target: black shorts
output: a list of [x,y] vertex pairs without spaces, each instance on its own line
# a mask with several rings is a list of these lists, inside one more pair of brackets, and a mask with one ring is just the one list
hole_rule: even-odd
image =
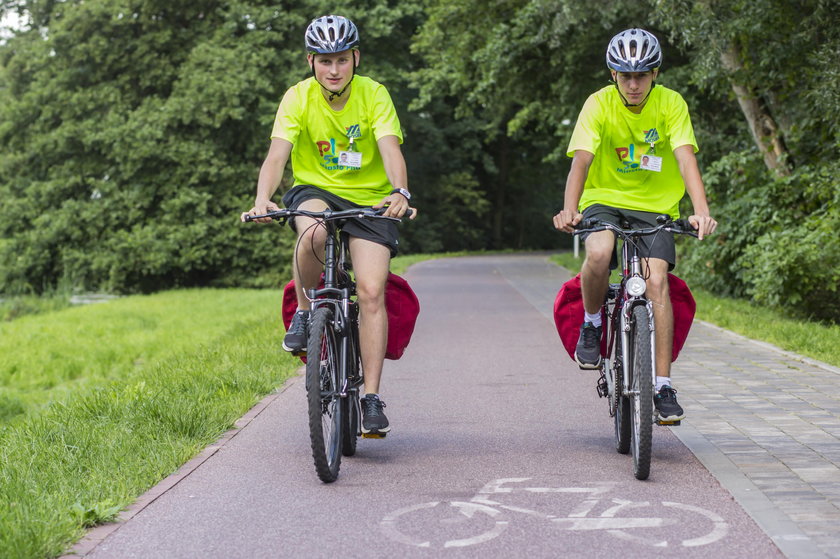
[[[350,218],[343,224],[342,235],[369,240],[388,247],[392,257],[397,255],[399,243],[399,230],[396,222],[383,219],[368,219]],[[356,204],[320,188],[309,185],[296,185],[282,196],[283,205],[289,209],[296,209],[304,202],[311,199],[323,200],[330,209],[337,211],[368,207]],[[289,218],[289,224],[293,230],[297,232],[293,218]]]
[[[661,213],[638,211],[612,207],[600,204],[595,204],[588,207],[582,212],[584,219],[597,219],[611,223],[623,228],[639,228],[654,227],[658,225],[656,219]],[[668,262],[670,271],[674,268],[676,261],[676,254],[674,237],[673,233],[661,231],[653,235],[648,235],[640,237],[639,253],[642,258],[658,258]],[[611,268],[615,268],[616,256],[614,252]],[[589,235],[585,233],[583,240]]]

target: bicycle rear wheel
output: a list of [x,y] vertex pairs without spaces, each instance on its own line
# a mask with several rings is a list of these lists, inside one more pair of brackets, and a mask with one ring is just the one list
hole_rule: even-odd
[[631,445],[634,462],[634,474],[637,479],[644,480],[648,478],[650,469],[652,440],[653,408],[653,365],[651,347],[651,337],[653,333],[650,329],[650,325],[647,307],[642,305],[638,305],[633,308],[631,329],[632,343],[632,363],[630,380],[633,396],[631,397],[632,435]]
[[351,324],[347,369],[348,384],[347,397],[343,406],[344,419],[342,426],[342,455],[347,456],[352,456],[356,453],[357,438],[360,434],[361,409],[359,399],[359,392],[361,381],[360,354],[358,340],[358,324],[354,318]]
[[629,398],[623,395],[624,389],[623,367],[622,362],[622,334],[620,328],[616,326],[615,333],[614,353],[611,363],[613,379],[613,395],[615,402],[614,424],[615,428],[615,448],[618,453],[625,454],[630,453],[631,437],[631,412]]
[[336,334],[333,327],[333,310],[323,307],[313,311],[310,318],[306,372],[306,385],[307,391],[311,445],[317,475],[325,484],[337,480],[341,459],[341,440],[342,426],[345,416],[344,409],[344,399],[340,396],[341,384],[339,362],[340,357]]

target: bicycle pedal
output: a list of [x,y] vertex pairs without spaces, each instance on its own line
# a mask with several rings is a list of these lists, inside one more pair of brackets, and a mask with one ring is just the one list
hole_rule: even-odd
[[667,426],[677,426],[681,424],[681,420],[669,421],[664,420],[660,419],[657,419],[656,422],[658,425]]
[[361,437],[365,438],[376,439],[382,439],[386,437],[387,433],[362,433]]

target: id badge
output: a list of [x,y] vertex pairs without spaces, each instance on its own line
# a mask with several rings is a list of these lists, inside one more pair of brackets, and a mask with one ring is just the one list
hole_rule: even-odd
[[339,151],[339,164],[343,166],[356,169],[360,169],[362,164],[362,153],[353,151]]
[[642,156],[640,167],[642,169],[657,172],[661,172],[662,164],[662,158],[658,156],[654,155],[647,154]]

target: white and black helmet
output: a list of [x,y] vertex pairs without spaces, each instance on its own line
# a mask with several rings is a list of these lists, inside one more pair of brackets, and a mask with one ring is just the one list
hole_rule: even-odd
[[359,46],[359,36],[358,31],[354,23],[345,17],[334,15],[328,15],[313,19],[305,31],[305,42],[307,51],[316,54],[333,54]]
[[608,46],[606,54],[606,63],[610,69],[620,72],[644,72],[659,68],[662,62],[662,52],[659,42],[655,36],[649,32],[638,28],[632,28],[619,33],[612,38]]

